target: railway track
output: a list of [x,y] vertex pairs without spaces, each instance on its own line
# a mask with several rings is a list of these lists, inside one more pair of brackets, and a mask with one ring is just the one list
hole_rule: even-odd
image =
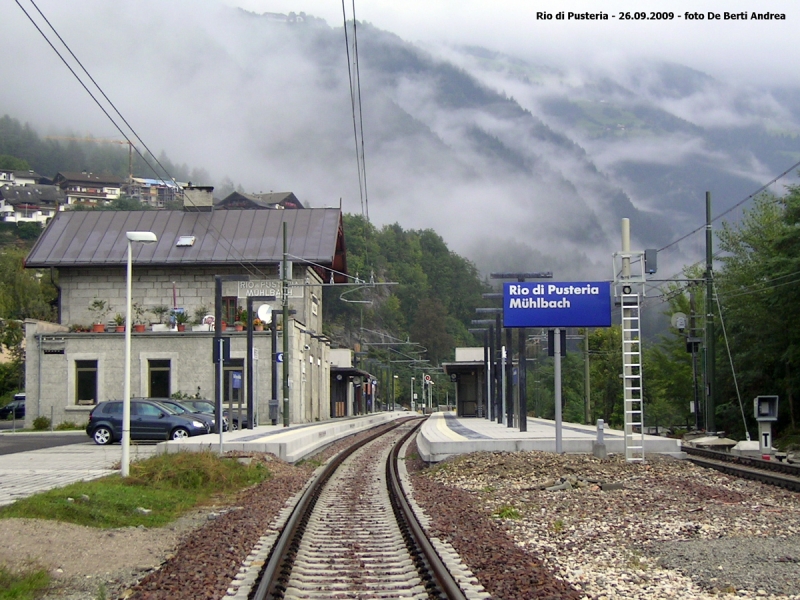
[[402,490],[398,466],[400,448],[421,424],[406,421],[388,431],[377,434],[341,453],[326,466],[304,492],[273,547],[254,592],[249,597],[255,600],[289,598],[370,598],[447,599],[458,600],[467,598],[427,538]]
[[751,479],[800,493],[800,466],[788,463],[732,455],[724,452],[702,449],[684,445],[681,449],[689,455],[688,459],[698,465],[718,470],[727,474],[742,478]]

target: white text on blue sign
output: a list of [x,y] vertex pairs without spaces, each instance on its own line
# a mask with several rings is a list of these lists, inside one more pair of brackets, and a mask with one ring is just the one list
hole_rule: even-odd
[[609,282],[572,282],[564,283],[551,282],[547,283],[504,283],[504,305],[503,314],[505,327],[606,327],[611,325],[611,303]]

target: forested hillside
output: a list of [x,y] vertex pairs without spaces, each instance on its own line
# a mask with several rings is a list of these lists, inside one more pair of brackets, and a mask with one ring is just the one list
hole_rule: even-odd
[[[110,141],[77,134],[53,136],[42,136],[29,124],[24,124],[5,114],[0,120],[0,156],[24,161],[28,168],[47,178],[52,178],[59,172],[74,172],[89,171],[97,173],[110,174],[125,178],[129,173],[129,152],[127,142],[121,139]],[[146,154],[142,157],[134,151],[132,157],[132,171],[134,176],[149,178],[173,176],[178,181],[208,184],[209,176],[204,169],[192,169],[185,164],[173,164],[165,154],[158,155],[158,161],[166,170],[161,169],[153,158]],[[15,163],[12,168],[24,165]],[[156,168],[155,173],[151,166]]]
[[[460,345],[475,345],[475,340],[468,330],[476,308],[484,303],[481,294],[490,288],[482,281],[476,268],[471,262],[450,250],[440,235],[432,230],[406,230],[398,223],[377,228],[361,216],[345,214],[344,227],[348,256],[348,271],[364,283],[344,289],[328,287],[325,298],[325,323],[330,335],[352,347],[357,343],[375,355],[387,357],[396,350],[429,360],[432,367],[453,358],[453,347]],[[370,342],[385,344],[395,340],[403,341],[408,339],[419,345],[371,346]]]

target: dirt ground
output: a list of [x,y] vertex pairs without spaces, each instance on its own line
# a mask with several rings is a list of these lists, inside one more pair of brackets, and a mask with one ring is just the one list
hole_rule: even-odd
[[52,521],[33,519],[0,519],[0,563],[14,569],[35,566],[47,569],[55,581],[45,599],[76,600],[118,597],[147,573],[162,564],[172,553],[184,535],[205,524],[214,513],[208,510],[192,513],[165,527],[151,529],[143,528],[99,529]]

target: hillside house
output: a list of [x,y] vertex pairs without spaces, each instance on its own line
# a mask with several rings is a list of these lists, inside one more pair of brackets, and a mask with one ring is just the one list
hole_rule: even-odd
[[28,184],[30,185],[0,185],[0,221],[18,223],[25,222],[36,222],[44,226],[53,217],[65,200],[64,194],[58,186]]
[[120,197],[124,180],[117,176],[106,174],[97,174],[86,172],[58,172],[53,181],[65,194],[68,205],[81,204],[92,206],[100,204],[106,204]]
[[234,191],[223,199],[215,203],[215,208],[228,209],[303,209],[303,205],[292,192],[287,192],[252,194]]
[[[215,275],[249,280],[223,282],[223,302],[228,326],[246,306],[247,295],[280,295],[279,264],[283,257],[283,224],[287,223],[288,253],[294,262],[289,293],[290,323],[279,332],[278,349],[282,348],[282,335],[289,337],[290,423],[311,422],[331,417],[329,342],[322,334],[322,283],[342,280],[347,267],[341,213],[339,209],[274,210],[206,210],[195,204],[190,211],[68,211],[57,214],[29,254],[26,267],[57,270],[59,289],[59,324],[30,321],[26,324],[27,359],[26,364],[27,421],[53,414],[54,421],[84,422],[95,403],[123,396],[124,334],[102,325],[103,332],[86,332],[97,316],[90,309],[97,299],[111,311],[99,316],[104,324],[116,313],[125,313],[127,231],[153,231],[159,239],[155,244],[133,244],[132,301],[142,309],[141,320],[152,323],[144,332],[132,332],[131,390],[133,396],[168,396],[178,392],[212,399],[215,387],[215,372],[212,357],[213,325],[197,324],[181,333],[173,323],[157,323],[158,307],[167,307],[176,314],[214,315]],[[226,405],[234,410],[246,400],[241,382],[246,381],[246,331],[233,331],[231,326],[223,334],[231,339],[231,360],[224,368],[224,396]],[[254,362],[254,406],[263,423],[268,412],[272,381],[271,338],[269,330],[253,332],[253,346],[260,359]],[[254,310],[266,304],[261,314],[280,308],[280,302],[256,302]],[[194,202],[208,201],[210,209],[210,194],[194,195]]]

